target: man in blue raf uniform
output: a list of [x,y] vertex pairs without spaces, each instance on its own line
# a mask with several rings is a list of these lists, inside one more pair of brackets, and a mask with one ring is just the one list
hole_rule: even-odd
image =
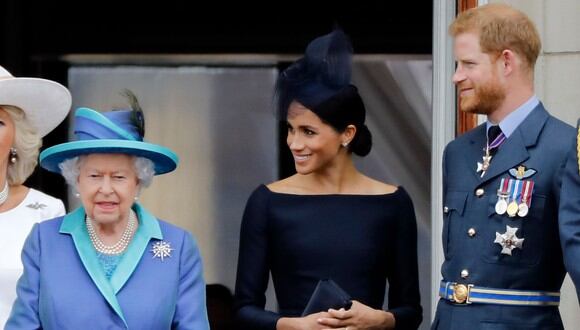
[[443,161],[444,224],[443,235],[444,260],[437,309],[432,329],[563,329],[558,309],[559,292],[565,273],[558,231],[558,211],[561,174],[574,132],[572,127],[552,117],[534,94],[534,68],[541,46],[536,27],[526,15],[506,5],[491,4],[472,9],[460,14],[450,27],[450,34],[455,38],[454,51],[458,66],[453,78],[459,93],[461,110],[487,116],[487,122],[452,141],[446,148]]
[[580,121],[579,119],[577,135],[571,151],[568,156],[566,167],[562,182],[562,187],[560,205],[560,218],[559,220],[561,241],[566,267],[571,277],[575,284],[579,300],[580,298]]

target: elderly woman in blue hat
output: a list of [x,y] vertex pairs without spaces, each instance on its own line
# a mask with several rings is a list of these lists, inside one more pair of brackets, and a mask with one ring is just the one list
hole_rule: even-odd
[[63,217],[35,225],[26,241],[23,252],[24,273],[18,283],[16,301],[5,329],[81,329],[89,327],[95,329],[209,329],[205,301],[205,288],[200,254],[192,235],[184,230],[158,219],[137,202],[139,192],[151,183],[153,176],[174,171],[179,159],[170,149],[143,141],[144,119],[136,98],[129,92],[132,110],[118,110],[102,113],[86,108],[79,108],[75,114],[75,132],[77,140],[52,147],[41,153],[40,164],[47,170],[60,173],[76,191],[82,206]]
[[[417,329],[422,319],[418,280],[416,222],[412,201],[403,187],[390,185],[365,176],[354,166],[353,155],[365,156],[372,150],[371,134],[365,123],[365,107],[356,87],[350,83],[352,48],[343,31],[338,30],[311,41],[304,56],[279,75],[276,92],[280,117],[288,123],[287,144],[293,155],[296,174],[282,180],[257,187],[248,200],[242,222],[235,296],[237,316],[242,328],[256,330],[333,329],[353,330],[372,329]],[[265,293],[271,273],[278,303],[278,312],[265,311]],[[388,280],[388,309],[382,309]]]

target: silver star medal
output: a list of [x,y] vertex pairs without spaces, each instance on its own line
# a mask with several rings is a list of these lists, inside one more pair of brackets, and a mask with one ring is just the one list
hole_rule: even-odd
[[506,232],[502,234],[496,232],[496,238],[494,242],[500,244],[502,247],[501,253],[512,256],[512,250],[516,248],[522,249],[524,238],[518,238],[516,235],[518,228],[513,228],[506,225]]
[[483,176],[489,167],[492,156],[490,155],[485,155],[481,158],[483,158],[483,163],[479,162],[477,162],[477,169],[476,171],[477,173],[481,172],[481,176],[483,177]]
[[172,249],[169,243],[164,241],[160,241],[153,244],[151,251],[153,254],[153,258],[160,258],[162,262],[167,257],[171,257],[171,251],[175,250],[173,249]]

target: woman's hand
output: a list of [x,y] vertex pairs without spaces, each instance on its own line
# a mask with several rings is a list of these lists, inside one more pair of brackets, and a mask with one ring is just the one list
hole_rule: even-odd
[[289,317],[280,318],[276,325],[276,330],[321,330],[327,327],[318,322],[318,320],[326,318],[332,318],[328,312],[319,312],[303,317],[287,318]]
[[393,314],[382,310],[376,310],[357,301],[353,301],[351,308],[347,310],[342,309],[338,310],[331,309],[328,311],[329,317],[323,317],[318,320],[319,324],[324,325],[323,329],[364,330],[395,329],[395,320]]

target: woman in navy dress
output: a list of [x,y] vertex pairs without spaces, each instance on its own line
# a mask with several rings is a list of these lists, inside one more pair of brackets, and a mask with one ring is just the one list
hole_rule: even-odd
[[[380,182],[364,175],[354,167],[352,153],[365,157],[371,150],[371,135],[365,124],[365,108],[356,87],[350,84],[352,51],[348,39],[341,30],[336,30],[311,42],[304,56],[283,72],[278,79],[276,90],[279,115],[288,122],[287,143],[293,155],[297,173],[283,180],[257,187],[248,200],[242,222],[237,278],[235,294],[237,319],[241,327],[254,330],[265,329],[416,329],[422,320],[419,291],[416,246],[416,221],[411,199],[403,188]],[[329,310],[301,316],[319,280],[330,278],[352,297],[352,306],[348,309]],[[271,272],[278,304],[278,312],[265,311],[265,294]],[[383,305],[387,281],[389,285],[388,309],[384,310]]]

